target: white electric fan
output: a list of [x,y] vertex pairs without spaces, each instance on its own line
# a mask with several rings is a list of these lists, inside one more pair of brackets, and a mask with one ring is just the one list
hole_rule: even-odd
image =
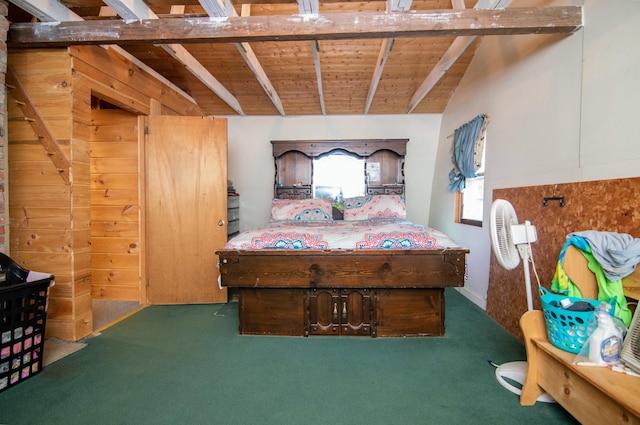
[[[517,267],[522,258],[526,288],[528,310],[533,310],[533,303],[529,262],[533,263],[531,243],[538,241],[536,229],[528,220],[519,225],[515,210],[510,202],[498,198],[492,203],[490,215],[490,232],[493,251],[500,265],[507,270],[511,270]],[[505,378],[523,384],[527,374],[527,362],[519,361],[506,363],[496,367],[496,377],[500,384],[515,394],[521,394],[521,389],[508,382]],[[538,401],[547,402],[556,402],[546,393],[539,396]]]

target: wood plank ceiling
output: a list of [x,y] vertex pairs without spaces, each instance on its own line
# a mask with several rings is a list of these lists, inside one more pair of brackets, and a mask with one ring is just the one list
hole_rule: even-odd
[[[202,110],[208,115],[316,115],[442,113],[466,70],[482,36],[493,35],[508,37],[537,33],[571,33],[582,27],[581,7],[507,8],[512,0],[391,0],[381,1],[321,0],[228,0],[185,0],[178,4],[173,0],[10,0],[8,43],[11,48],[80,44],[119,45],[119,49],[155,71],[195,100]],[[57,26],[39,22],[61,22]]]

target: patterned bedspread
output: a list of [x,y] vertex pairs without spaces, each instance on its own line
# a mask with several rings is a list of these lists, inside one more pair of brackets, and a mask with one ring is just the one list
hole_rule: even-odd
[[430,249],[461,248],[452,239],[443,232],[427,227],[415,224],[404,219],[396,220],[352,221],[306,222],[274,221],[263,227],[243,232],[228,241],[223,249],[248,250],[271,249],[300,250],[307,249],[320,250],[337,249],[354,250],[377,249]]

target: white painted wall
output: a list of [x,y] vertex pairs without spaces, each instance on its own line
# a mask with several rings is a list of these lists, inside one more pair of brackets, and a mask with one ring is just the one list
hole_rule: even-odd
[[325,116],[283,117],[228,117],[228,174],[240,196],[240,229],[245,230],[267,223],[269,219],[275,174],[271,140],[312,139],[409,138],[405,164],[406,198],[408,218],[416,223],[427,224],[429,216],[433,172],[441,122],[441,114],[417,114],[412,115]]
[[[585,0],[584,5],[584,28],[569,36],[534,36],[484,37],[468,71],[443,115],[432,193],[429,224],[448,233],[458,242],[470,248],[469,263],[469,279],[463,293],[481,307],[486,307],[491,252],[488,219],[493,188],[501,188],[640,176],[640,136],[636,116],[640,111],[640,50],[637,45],[640,35],[640,2],[633,0]],[[445,136],[480,113],[487,113],[490,118],[487,137],[485,191],[485,224],[483,228],[453,224],[453,195],[446,190],[452,140]],[[515,1],[511,7],[537,5],[541,2]],[[526,211],[517,211],[520,221],[528,219],[535,223],[535,217],[528,217]],[[572,2],[542,2],[547,4],[567,4]]]

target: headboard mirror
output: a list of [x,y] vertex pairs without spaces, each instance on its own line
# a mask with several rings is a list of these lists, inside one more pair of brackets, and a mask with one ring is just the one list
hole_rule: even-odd
[[330,197],[336,200],[368,194],[404,194],[404,161],[408,139],[349,139],[347,140],[278,140],[272,141],[275,164],[275,174],[274,197],[282,199],[306,199],[316,197]]
[[330,197],[336,201],[342,201],[343,198],[362,196],[366,193],[365,170],[365,159],[358,156],[342,150],[335,150],[312,159],[312,192],[314,198],[319,198]]

